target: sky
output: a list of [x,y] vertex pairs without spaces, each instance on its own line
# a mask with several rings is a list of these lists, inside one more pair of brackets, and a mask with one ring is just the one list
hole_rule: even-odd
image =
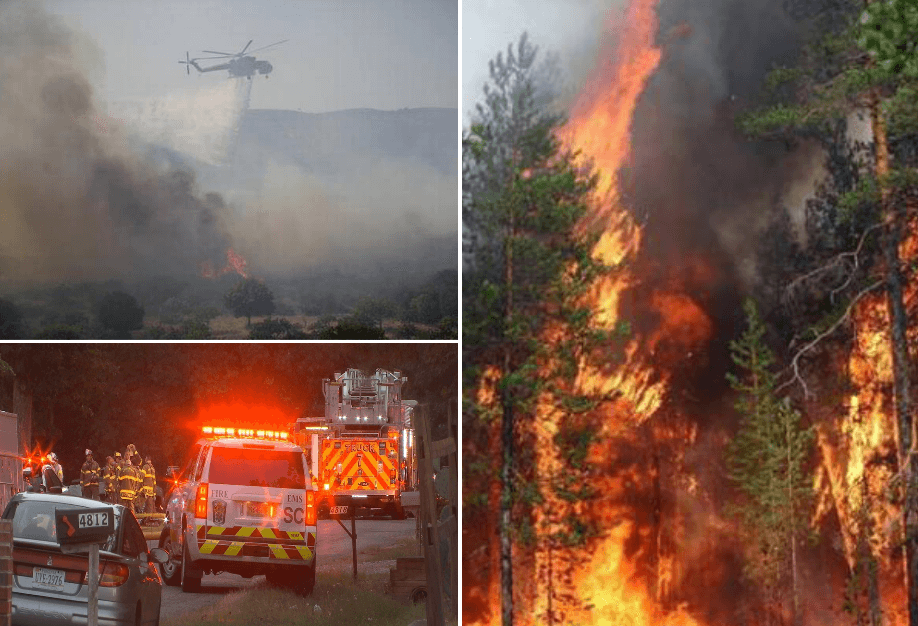
[[455,107],[458,100],[457,0],[389,0],[372,2],[360,0],[257,1],[233,0],[186,1],[161,0],[44,0],[46,10],[63,18],[66,24],[89,39],[98,49],[96,66],[89,73],[99,84],[97,94],[107,102],[144,101],[196,84],[226,80],[226,71],[186,75],[185,67],[177,63],[188,51],[191,56],[209,56],[203,50],[239,52],[251,38],[253,50],[287,38],[287,42],[254,55],[274,65],[269,78],[255,76],[250,108],[288,109],[314,113],[355,108],[390,110],[421,107]]
[[462,101],[463,125],[467,124],[475,103],[480,99],[483,87],[488,78],[488,63],[499,52],[506,53],[508,44],[517,42],[524,31],[528,33],[530,41],[539,47],[542,55],[550,53],[558,55],[567,80],[575,81],[588,71],[594,57],[594,50],[610,7],[623,5],[620,0],[463,0],[462,19]]

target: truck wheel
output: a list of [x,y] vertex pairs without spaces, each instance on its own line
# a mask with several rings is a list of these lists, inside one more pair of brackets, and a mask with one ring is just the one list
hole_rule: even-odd
[[188,551],[187,544],[183,548],[183,557],[181,567],[181,587],[183,592],[193,593],[200,591],[201,585],[202,573],[194,571],[189,565],[191,559]]
[[181,575],[176,557],[173,551],[170,534],[168,529],[164,529],[159,540],[159,547],[165,550],[169,555],[169,561],[164,564],[159,564],[160,572],[164,582],[168,586],[176,586],[180,584]]

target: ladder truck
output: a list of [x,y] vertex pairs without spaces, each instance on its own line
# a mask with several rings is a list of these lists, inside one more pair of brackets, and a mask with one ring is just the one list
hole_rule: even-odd
[[401,494],[417,490],[417,465],[411,415],[417,401],[402,398],[402,387],[408,381],[400,372],[378,369],[370,376],[354,368],[323,381],[326,414],[322,417],[306,417],[298,419],[295,429],[299,442],[307,452],[311,468],[321,489],[319,513],[335,512],[334,507],[377,510],[396,519],[405,518]]

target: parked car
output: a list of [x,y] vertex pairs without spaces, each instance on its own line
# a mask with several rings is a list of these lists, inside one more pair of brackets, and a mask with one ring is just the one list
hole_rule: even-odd
[[65,554],[56,538],[55,515],[57,509],[111,508],[114,521],[114,531],[100,547],[99,556],[100,584],[98,592],[98,623],[154,626],[159,623],[162,583],[156,564],[166,562],[169,555],[157,548],[148,550],[146,541],[134,515],[122,506],[95,501],[69,495],[25,492],[15,495],[4,510],[2,518],[13,520],[13,542],[12,624],[20,626],[86,623],[88,618],[88,554]]

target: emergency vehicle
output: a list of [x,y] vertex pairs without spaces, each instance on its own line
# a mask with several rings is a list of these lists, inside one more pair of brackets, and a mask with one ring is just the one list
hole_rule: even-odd
[[356,369],[349,369],[344,373],[335,373],[335,379],[324,379],[325,417],[298,419],[295,427],[300,444],[310,449],[314,475],[321,486],[321,506],[323,510],[347,506],[381,511],[397,519],[405,518],[400,494],[414,489],[416,484],[416,466],[411,413],[417,402],[402,399],[402,387],[408,380],[399,373],[379,369],[369,376]]
[[161,566],[164,582],[188,592],[199,590],[203,573],[231,572],[248,578],[264,573],[270,583],[290,587],[306,595],[313,590],[316,567],[316,528],[315,486],[311,479],[303,449],[291,441],[287,432],[241,428],[206,426],[166,501],[166,523],[158,544],[170,554],[169,562]]

